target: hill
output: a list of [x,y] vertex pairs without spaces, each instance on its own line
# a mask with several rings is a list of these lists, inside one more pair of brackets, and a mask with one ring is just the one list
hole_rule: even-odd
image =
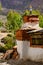
[[18,10],[22,10],[29,9],[29,5],[31,4],[35,10],[36,9],[42,10],[40,11],[43,12],[43,0],[0,0],[0,1],[2,4],[3,8],[13,9]]

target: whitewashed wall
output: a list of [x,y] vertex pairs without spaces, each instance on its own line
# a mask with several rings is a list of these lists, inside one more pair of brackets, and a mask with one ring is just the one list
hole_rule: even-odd
[[27,59],[28,57],[28,51],[30,44],[30,42],[28,41],[22,41],[16,40],[17,44],[17,50],[20,55],[20,59],[21,58]]
[[23,59],[29,59],[35,61],[43,61],[43,48],[36,48],[30,47],[30,42],[28,41],[24,41],[16,40],[17,44],[17,50],[20,55],[20,58]]
[[35,48],[29,47],[28,56],[29,59],[35,61],[43,61],[43,48]]

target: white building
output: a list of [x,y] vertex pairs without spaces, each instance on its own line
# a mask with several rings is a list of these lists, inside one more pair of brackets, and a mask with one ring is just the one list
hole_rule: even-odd
[[[40,32],[39,33],[35,33],[36,35],[35,38],[37,39],[36,37],[38,37],[38,39],[40,39],[41,42],[42,42],[42,43],[39,42],[40,44],[36,44],[37,43],[37,41],[33,44],[33,41],[34,39],[33,40],[31,35],[29,36],[30,32],[32,34],[32,32],[36,32],[36,31],[43,30],[42,28],[39,27],[39,26],[37,26],[39,22],[39,19],[38,18],[37,15],[34,15],[34,17],[33,17],[33,15],[31,15],[32,18],[31,18],[31,20],[29,21],[29,18],[27,18],[28,20],[26,20],[26,18],[24,18],[25,21],[24,21],[24,24],[28,23],[29,24],[24,26],[22,25],[21,30],[19,30],[16,33],[17,50],[20,55],[20,59],[29,59],[34,61],[43,61],[43,37],[42,37],[42,40],[41,40],[41,37],[39,36],[40,35]],[[35,18],[35,16],[36,16],[36,19],[32,19]],[[42,36],[43,36],[43,33],[42,33]],[[33,34],[33,37],[34,37],[34,34]],[[30,23],[32,24],[30,25]],[[28,16],[29,17],[29,16]],[[38,20],[38,21],[37,21]],[[37,23],[38,22],[38,23]],[[34,25],[33,24],[34,24]],[[32,25],[33,25],[33,26]],[[38,35],[37,35],[38,34]]]

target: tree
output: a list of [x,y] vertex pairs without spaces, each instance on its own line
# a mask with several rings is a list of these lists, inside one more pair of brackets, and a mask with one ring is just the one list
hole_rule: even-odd
[[42,29],[43,27],[43,15],[40,15],[39,18],[40,20],[39,25]]
[[[38,10],[32,10],[32,15],[40,15],[40,11]],[[23,15],[30,15],[30,11],[29,10],[25,10],[25,11]]]
[[29,15],[30,14],[29,10],[25,10],[23,15]]
[[17,12],[11,10],[8,14],[7,17],[8,22],[6,23],[6,27],[8,31],[15,32],[20,28],[22,23],[22,19],[21,15]]
[[38,10],[32,10],[32,14],[39,15],[40,15],[40,11]]

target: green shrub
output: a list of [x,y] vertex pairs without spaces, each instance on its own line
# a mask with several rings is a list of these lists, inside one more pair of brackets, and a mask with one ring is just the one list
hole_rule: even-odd
[[0,52],[6,52],[7,49],[4,47],[0,46]]
[[39,25],[42,29],[43,27],[43,16],[41,15],[40,14],[39,18],[40,20]]
[[7,36],[12,37],[12,34],[8,34]]
[[4,47],[0,47],[0,49],[4,50],[2,49],[6,50],[5,51],[9,49],[10,49],[14,48],[12,47],[16,45],[15,41],[15,37],[10,34],[9,34],[1,40],[5,45]]

